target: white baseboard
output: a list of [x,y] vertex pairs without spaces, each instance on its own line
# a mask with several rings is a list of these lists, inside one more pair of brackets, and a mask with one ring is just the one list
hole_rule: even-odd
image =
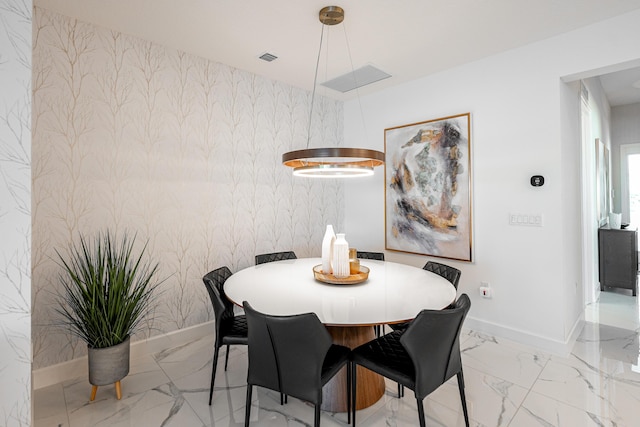
[[[159,352],[167,349],[182,345],[210,334],[214,334],[215,332],[213,321],[155,336],[145,340],[135,341],[131,343],[131,358],[136,358],[141,356]],[[83,356],[72,360],[39,369],[33,371],[32,376],[33,389],[38,389],[65,381],[78,378],[80,372],[87,371],[87,356]]]
[[584,327],[585,323],[585,313],[583,308],[580,316],[575,322],[569,334],[567,339],[567,343],[569,347],[569,352],[571,351],[578,337],[582,331]]
[[583,323],[580,318],[575,323],[570,334],[566,341],[556,340],[519,329],[508,327],[504,325],[477,319],[469,316],[465,320],[464,328],[488,334],[493,336],[506,338],[515,342],[545,351],[554,354],[565,357],[570,354],[576,339],[582,328]]

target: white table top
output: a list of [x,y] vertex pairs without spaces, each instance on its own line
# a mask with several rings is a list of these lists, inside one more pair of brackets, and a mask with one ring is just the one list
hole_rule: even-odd
[[370,268],[369,279],[364,283],[352,285],[335,285],[322,283],[315,280],[312,267],[321,263],[320,257],[272,262],[250,267],[233,274],[224,285],[226,295],[230,300],[239,305],[246,300],[257,310],[271,315],[288,315],[309,312],[315,312],[324,324],[338,326],[372,325],[402,322],[413,318],[423,309],[442,309],[455,300],[456,290],[450,282],[438,275],[419,268],[398,263],[369,260],[360,260],[361,264]]

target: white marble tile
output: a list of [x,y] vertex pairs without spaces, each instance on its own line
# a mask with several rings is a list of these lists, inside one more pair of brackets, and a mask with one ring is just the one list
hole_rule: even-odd
[[178,379],[173,382],[181,391],[187,401],[201,419],[207,423],[220,420],[237,410],[244,408],[246,390],[247,368],[247,360],[246,353],[230,357],[228,370],[224,372],[224,360],[219,360],[213,397],[211,406],[208,405],[211,371],[211,364],[209,363],[201,369]]
[[44,418],[34,419],[33,422],[33,427],[69,427],[70,425],[68,421],[67,415],[65,410],[65,413]]
[[613,376],[603,371],[594,369],[590,366],[581,365],[574,359],[566,359],[553,357],[548,363],[533,387],[532,391],[551,398],[601,418],[609,419],[620,425],[634,425],[637,421],[639,415],[640,399],[640,382],[629,378],[615,380]]
[[115,399],[104,399],[88,402],[74,409],[69,410],[70,427],[83,426],[107,426],[111,427],[118,426],[203,426],[204,424],[187,403],[177,388],[171,382],[125,398],[119,401]]
[[577,339],[572,352],[572,356],[584,362],[610,373],[616,372],[622,369],[627,365],[634,366],[640,371],[640,346],[639,333],[640,329],[630,330],[607,325],[597,324],[589,322],[585,322],[582,332]]
[[[357,416],[357,426],[360,427],[414,427],[419,424],[417,404],[412,392],[406,390],[404,399],[387,399],[382,407],[373,414],[364,420]],[[462,411],[458,412],[427,398],[423,403],[425,414],[426,424],[430,427],[464,427],[465,423]],[[469,424],[473,427],[478,427],[483,425],[471,420]]]
[[60,425],[65,426],[69,425],[66,406],[62,384],[56,384],[51,386],[35,390],[33,394],[34,406],[34,422],[36,426],[56,426]]
[[461,344],[462,359],[465,367],[467,366],[526,388],[530,388],[544,367],[549,357],[546,353],[506,340],[497,338],[480,333],[471,332],[470,337]]
[[151,355],[147,355],[134,359],[130,361],[130,373],[121,382],[123,395],[136,394],[153,388],[166,383],[170,380]]
[[[251,425],[275,427],[278,426],[286,427],[293,426],[312,426],[314,418],[314,406],[310,404],[291,397],[288,398],[288,402],[284,405],[280,405],[280,397],[279,393],[259,387],[254,387],[250,419]],[[321,411],[321,425],[329,427],[342,426],[346,426],[346,414],[335,414]],[[235,420],[244,420],[245,408],[234,412]]]
[[[172,381],[176,381],[183,377],[199,373],[210,377],[214,352],[214,342],[213,337],[208,337],[188,343],[179,347],[154,354],[154,358],[160,366]],[[229,365],[231,365],[234,359],[246,353],[247,349],[244,345],[232,345],[230,348]],[[218,372],[224,371],[224,362],[226,354],[226,345],[220,349],[218,360]],[[188,360],[188,364],[184,362]]]
[[512,425],[519,427],[616,427],[632,426],[628,424],[620,424],[566,404],[562,403],[555,399],[544,396],[532,391],[527,397],[513,419]]
[[625,329],[634,330],[640,328],[640,300],[636,297],[631,296],[627,290],[619,290],[612,288],[609,290],[601,293],[598,301],[588,305],[585,310],[585,321],[613,326]]
[[[483,425],[494,426],[508,426],[527,393],[528,389],[499,378],[484,373],[470,367],[465,367],[464,372],[466,400],[470,418]],[[445,384],[429,395],[429,399],[434,401],[452,410],[463,413],[457,380],[454,376]],[[405,393],[405,400],[409,394],[413,393]]]

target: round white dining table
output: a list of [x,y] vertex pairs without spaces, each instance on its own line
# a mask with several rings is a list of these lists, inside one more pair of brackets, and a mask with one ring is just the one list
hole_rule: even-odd
[[[224,286],[225,293],[230,300],[240,306],[247,300],[258,311],[271,315],[289,315],[312,312],[326,325],[335,343],[353,348],[374,338],[374,330],[372,326],[404,322],[412,319],[423,309],[443,309],[455,300],[456,290],[450,282],[440,276],[420,268],[387,261],[360,260],[361,265],[370,268],[368,279],[360,284],[328,284],[314,280],[313,267],[322,263],[320,258],[302,258],[267,263],[245,268],[228,278]],[[374,404],[384,394],[384,381],[382,377],[359,366],[357,379],[359,392],[356,407],[360,409]],[[334,412],[346,412],[346,371],[328,383],[323,390],[323,409]]]

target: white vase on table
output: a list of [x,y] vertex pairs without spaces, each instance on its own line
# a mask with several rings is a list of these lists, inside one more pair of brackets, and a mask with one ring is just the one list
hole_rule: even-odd
[[322,246],[322,270],[324,274],[332,274],[332,266],[331,266],[333,255],[333,247],[336,237],[332,225],[327,225],[325,234],[323,239]]
[[337,278],[345,278],[350,275],[349,252],[349,245],[345,238],[345,234],[341,233],[337,233],[333,248],[333,254],[332,263],[333,275]]

